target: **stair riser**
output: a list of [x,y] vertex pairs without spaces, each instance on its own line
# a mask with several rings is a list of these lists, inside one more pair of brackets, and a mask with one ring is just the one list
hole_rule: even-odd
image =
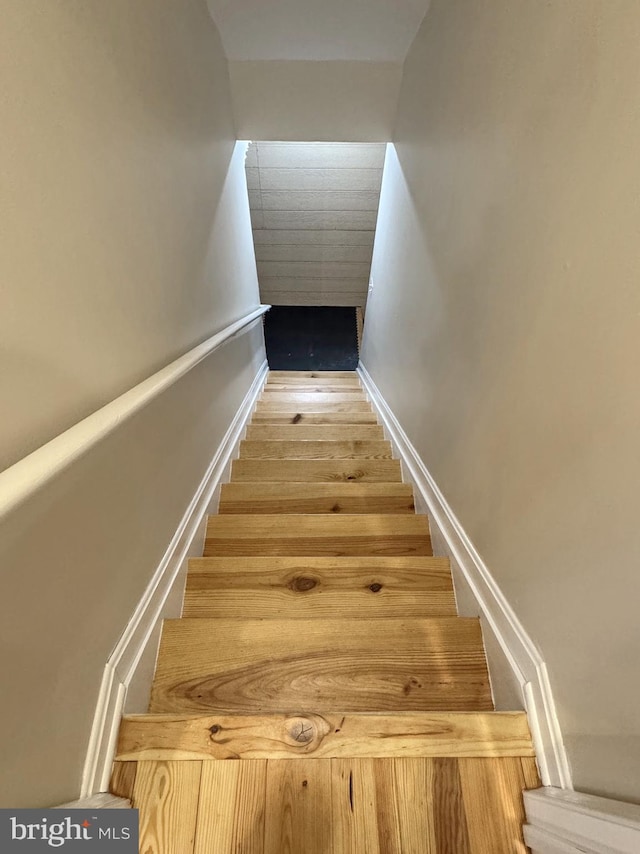
[[121,727],[116,759],[123,761],[140,760],[173,761],[177,760],[282,759],[357,757],[472,757],[533,756],[533,751],[525,713],[398,713],[394,715],[369,715],[347,714],[294,716],[278,715],[179,717],[164,715],[131,716],[124,719]]

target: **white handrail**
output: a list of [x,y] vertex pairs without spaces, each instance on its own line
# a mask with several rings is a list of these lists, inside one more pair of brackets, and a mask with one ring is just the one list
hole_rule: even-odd
[[271,305],[260,305],[259,307],[228,326],[134,387],[74,425],[10,467],[0,474],[0,519],[62,470],[187,373],[210,354],[231,339],[243,332],[270,309]]

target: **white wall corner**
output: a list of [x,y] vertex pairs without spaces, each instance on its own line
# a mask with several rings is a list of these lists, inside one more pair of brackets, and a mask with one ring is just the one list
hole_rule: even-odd
[[268,366],[265,360],[214,455],[166,551],[115,648],[106,663],[100,689],[86,756],[81,787],[81,799],[107,791],[120,723],[128,693],[134,691],[141,696],[148,695],[163,619],[179,617],[189,557],[202,555],[207,515],[215,509],[218,491],[238,448],[251,412],[266,382]]
[[542,788],[524,793],[524,798],[527,821],[524,830],[525,841],[534,854],[637,854],[640,850],[640,806],[571,791],[554,788]]
[[527,713],[541,778],[543,785],[572,789],[570,772],[545,663],[539,651],[526,632],[420,457],[364,365],[360,363],[358,371],[364,386],[382,422],[407,475],[416,489],[416,504],[428,513],[432,530],[446,546],[446,554],[459,566],[484,618],[489,626],[506,658],[520,687],[523,705]]

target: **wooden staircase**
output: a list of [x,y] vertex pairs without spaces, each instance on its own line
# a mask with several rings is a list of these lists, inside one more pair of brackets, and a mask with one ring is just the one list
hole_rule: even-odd
[[524,854],[522,789],[540,786],[524,712],[494,712],[479,620],[457,616],[448,560],[432,556],[428,519],[415,513],[412,494],[355,373],[272,372],[232,467],[231,482],[222,486],[219,513],[209,519],[203,557],[190,562],[182,617],[164,623],[148,714],[123,718],[111,788],[141,810],[141,852],[168,854]]

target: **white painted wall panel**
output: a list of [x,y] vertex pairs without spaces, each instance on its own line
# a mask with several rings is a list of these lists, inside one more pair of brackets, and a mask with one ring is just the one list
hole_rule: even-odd
[[356,279],[367,280],[371,264],[348,262],[318,262],[306,261],[298,262],[276,261],[258,262],[258,276],[266,278],[276,278],[281,277],[315,279],[319,278],[346,279]]
[[296,245],[259,245],[255,246],[257,262],[275,261],[288,262],[302,261],[311,262],[361,262],[367,265],[367,275],[371,264],[372,250],[370,246],[327,246],[300,243]]
[[336,229],[347,230],[352,229],[361,230],[365,229],[373,231],[375,227],[377,215],[377,211],[278,211],[268,210],[262,212],[264,227],[270,229]]
[[288,168],[317,169],[321,168],[344,169],[364,168],[383,169],[386,145],[378,143],[368,143],[306,142],[299,144],[287,142],[260,142],[250,148],[256,151],[256,162],[246,165],[257,165],[261,168]]
[[258,142],[251,144],[247,164],[247,174],[262,297],[267,302],[285,305],[292,294],[298,295],[291,304],[328,305],[362,305],[366,301],[385,150],[385,145],[367,144]]
[[259,172],[257,168],[251,169],[253,182],[255,174],[255,184],[250,184],[250,189],[260,188],[264,190],[334,190],[373,191],[379,195],[381,183],[381,168],[353,168],[349,167],[337,168],[270,168],[261,166]]
[[292,190],[259,190],[249,190],[250,206],[264,210],[293,211],[377,211],[379,197],[379,193],[373,192],[342,190],[325,190],[304,191]]
[[265,291],[265,299],[272,305],[281,305],[334,306],[364,306],[366,301],[366,292],[355,292],[355,293],[339,291],[332,292],[328,291],[320,293],[307,294],[295,291]]
[[372,250],[374,237],[374,230],[315,230],[311,229],[299,230],[288,230],[284,229],[270,230],[254,228],[253,234],[255,246],[278,245],[336,246],[365,246]]
[[366,292],[368,288],[368,278],[333,278],[327,277],[319,278],[288,277],[280,276],[278,277],[262,277],[261,282],[261,287],[264,291],[281,290],[298,291],[302,294],[308,294],[332,291]]

